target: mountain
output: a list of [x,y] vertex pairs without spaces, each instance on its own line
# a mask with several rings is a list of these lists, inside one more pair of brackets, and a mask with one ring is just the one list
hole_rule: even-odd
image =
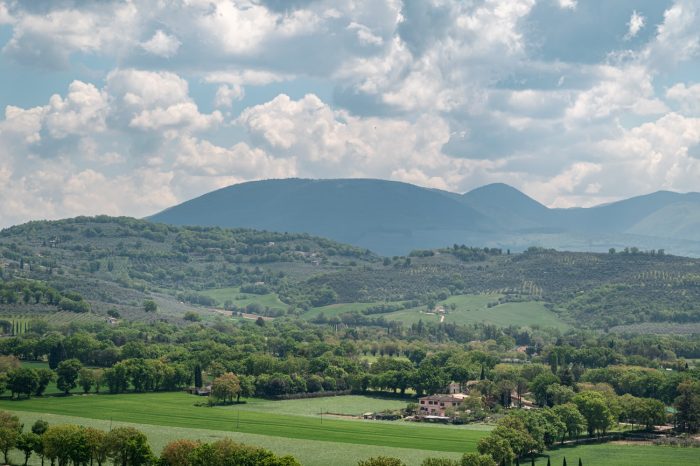
[[486,216],[466,205],[450,193],[418,187],[407,183],[366,179],[328,180],[286,179],[243,183],[209,193],[154,215],[150,220],[169,224],[253,228],[261,230],[296,232],[304,232],[363,247],[389,255],[408,253],[411,249],[440,247],[463,239],[463,232],[471,232],[481,235],[496,230],[496,224]]
[[676,254],[700,256],[700,194],[662,191],[590,208],[550,209],[511,186],[500,183],[487,185],[462,194],[424,188],[405,183],[368,179],[332,179],[328,180],[285,179],[243,183],[220,189],[153,215],[150,220],[169,224],[250,228],[297,233],[304,232],[369,249],[383,255],[401,255],[415,249],[429,249],[454,244],[463,244],[521,250],[534,246],[585,251],[597,251],[634,246],[643,249],[663,249]]

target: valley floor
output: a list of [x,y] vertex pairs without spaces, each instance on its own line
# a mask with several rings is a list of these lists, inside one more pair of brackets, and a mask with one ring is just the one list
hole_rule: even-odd
[[[381,455],[399,457],[408,465],[418,465],[427,457],[461,457],[461,452],[474,451],[478,441],[490,427],[482,425],[455,427],[409,423],[342,420],[328,415],[320,416],[321,412],[358,414],[366,410],[394,408],[405,403],[399,400],[357,396],[283,401],[252,400],[244,405],[211,408],[194,406],[195,402],[205,400],[181,393],[158,393],[154,394],[98,395],[40,398],[18,401],[0,399],[0,409],[14,411],[26,426],[41,418],[52,424],[73,423],[105,429],[130,424],[146,433],[156,454],[170,441],[181,437],[211,441],[226,437],[245,443],[265,447],[278,454],[292,454],[306,466],[319,466],[328,464],[354,466],[360,459]],[[700,465],[700,453],[697,449],[609,444],[564,448],[548,452],[554,465],[560,464],[565,455],[569,464],[576,464],[580,456],[585,465],[621,465],[650,466],[659,464]],[[535,464],[546,465],[546,457],[541,457]]]

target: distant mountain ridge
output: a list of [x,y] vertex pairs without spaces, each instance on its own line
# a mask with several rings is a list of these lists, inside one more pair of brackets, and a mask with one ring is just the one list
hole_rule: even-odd
[[275,231],[304,232],[363,247],[384,255],[402,255],[414,249],[438,248],[456,243],[519,250],[532,246],[584,251],[597,251],[634,246],[644,249],[663,249],[679,255],[700,256],[700,193],[685,194],[662,191],[590,208],[550,209],[507,184],[497,183],[477,188],[462,195],[393,181],[369,179],[283,179],[242,183],[217,190],[153,215],[150,220],[170,224],[252,228]]

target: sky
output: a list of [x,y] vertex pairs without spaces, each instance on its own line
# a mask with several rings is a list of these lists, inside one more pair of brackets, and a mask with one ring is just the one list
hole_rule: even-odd
[[700,191],[700,0],[183,0],[0,0],[0,227],[32,220],[101,214],[142,217],[204,193],[239,182],[273,178],[383,178],[462,193],[491,182],[506,182],[551,207],[589,206],[659,190]]

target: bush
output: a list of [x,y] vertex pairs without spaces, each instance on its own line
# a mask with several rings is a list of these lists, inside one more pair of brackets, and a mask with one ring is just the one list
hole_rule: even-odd
[[358,461],[358,466],[407,466],[400,459],[392,457],[379,456],[377,457],[373,457],[363,461]]

